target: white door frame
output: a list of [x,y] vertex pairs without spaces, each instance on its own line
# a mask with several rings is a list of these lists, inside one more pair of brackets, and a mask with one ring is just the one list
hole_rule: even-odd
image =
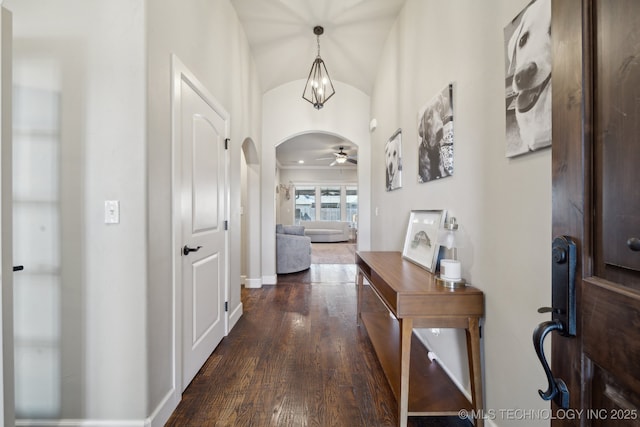
[[1,185],[0,216],[0,231],[1,239],[0,248],[1,264],[0,323],[2,334],[2,350],[0,354],[0,380],[2,384],[0,388],[0,418],[7,427],[15,424],[14,357],[13,332],[13,249],[12,226],[12,91],[12,13],[3,7],[0,10],[0,128],[1,135],[0,160],[0,181]]
[[[172,245],[173,253],[172,264],[173,278],[172,282],[173,294],[173,367],[174,371],[173,386],[174,403],[180,402],[182,393],[183,339],[182,303],[183,304],[181,283],[182,279],[182,241],[181,198],[179,192],[181,185],[181,162],[180,129],[178,129],[181,113],[181,82],[186,82],[202,95],[206,101],[225,121],[225,135],[229,135],[229,115],[210,93],[179,59],[176,55],[171,55],[172,71],[171,83],[172,85],[171,98],[172,158]],[[229,219],[229,201],[230,197],[229,184],[229,155],[227,149],[225,155],[225,218]],[[228,303],[230,290],[229,273],[229,237],[227,232],[225,238],[225,250],[227,254],[225,265],[225,281],[224,298]],[[228,334],[229,314],[227,310],[224,314],[225,330],[225,335]]]

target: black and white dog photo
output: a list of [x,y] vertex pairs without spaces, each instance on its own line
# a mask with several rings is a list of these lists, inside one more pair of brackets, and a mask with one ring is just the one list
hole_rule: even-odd
[[418,158],[418,181],[422,183],[448,176],[453,175],[453,106],[452,97],[453,87],[450,83],[444,90],[429,101],[418,114],[418,135],[419,139]]
[[402,153],[401,130],[399,128],[386,143],[384,152],[385,162],[386,190],[391,191],[400,188],[402,183],[401,179],[402,171]]
[[551,20],[551,0],[534,0],[504,29],[505,43],[505,59],[506,77],[505,83],[506,99],[506,156],[511,157],[540,149],[551,145],[551,38],[550,30]]

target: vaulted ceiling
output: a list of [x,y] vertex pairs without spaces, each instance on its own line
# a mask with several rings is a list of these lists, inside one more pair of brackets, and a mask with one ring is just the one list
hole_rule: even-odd
[[231,0],[246,33],[256,65],[262,90],[267,91],[290,81],[307,78],[311,65],[317,54],[317,41],[312,29],[317,25],[323,26],[326,32],[320,37],[321,55],[332,79],[351,85],[370,95],[384,42],[405,0]]
[[[265,92],[288,82],[307,78],[311,65],[317,54],[317,39],[313,32],[314,25],[324,26],[324,34],[320,36],[321,55],[327,67],[331,79],[350,85],[371,96],[372,90],[383,46],[391,28],[406,0],[231,0],[246,33],[255,62],[261,88]],[[342,145],[350,156],[357,156],[355,145],[333,136],[321,134],[306,134],[285,142],[277,149],[277,158],[281,167],[298,167],[298,160],[304,160],[306,165],[329,167],[330,159]],[[350,162],[333,168],[354,167]],[[334,99],[328,102],[334,102],[341,95],[337,92]],[[301,85],[300,96],[304,92]]]

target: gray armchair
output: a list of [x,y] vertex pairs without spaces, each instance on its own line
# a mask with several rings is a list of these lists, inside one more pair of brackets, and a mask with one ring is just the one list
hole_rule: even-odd
[[277,264],[276,269],[276,274],[284,274],[302,271],[310,268],[311,262],[311,239],[304,235],[304,226],[297,226],[276,224],[276,260]]

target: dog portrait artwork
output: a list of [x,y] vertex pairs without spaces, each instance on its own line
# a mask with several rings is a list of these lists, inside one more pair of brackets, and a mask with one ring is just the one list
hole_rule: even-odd
[[402,152],[401,129],[398,129],[386,143],[384,151],[385,166],[386,188],[387,191],[391,191],[400,188],[402,184],[401,180],[402,170]]
[[422,183],[449,176],[453,174],[453,86],[450,84],[427,103],[420,111],[418,115],[418,182]]
[[506,71],[505,88],[506,114],[506,156],[511,157],[540,149],[551,145],[551,35],[550,31],[551,21],[551,0],[534,0],[504,28],[505,44],[505,67]]

